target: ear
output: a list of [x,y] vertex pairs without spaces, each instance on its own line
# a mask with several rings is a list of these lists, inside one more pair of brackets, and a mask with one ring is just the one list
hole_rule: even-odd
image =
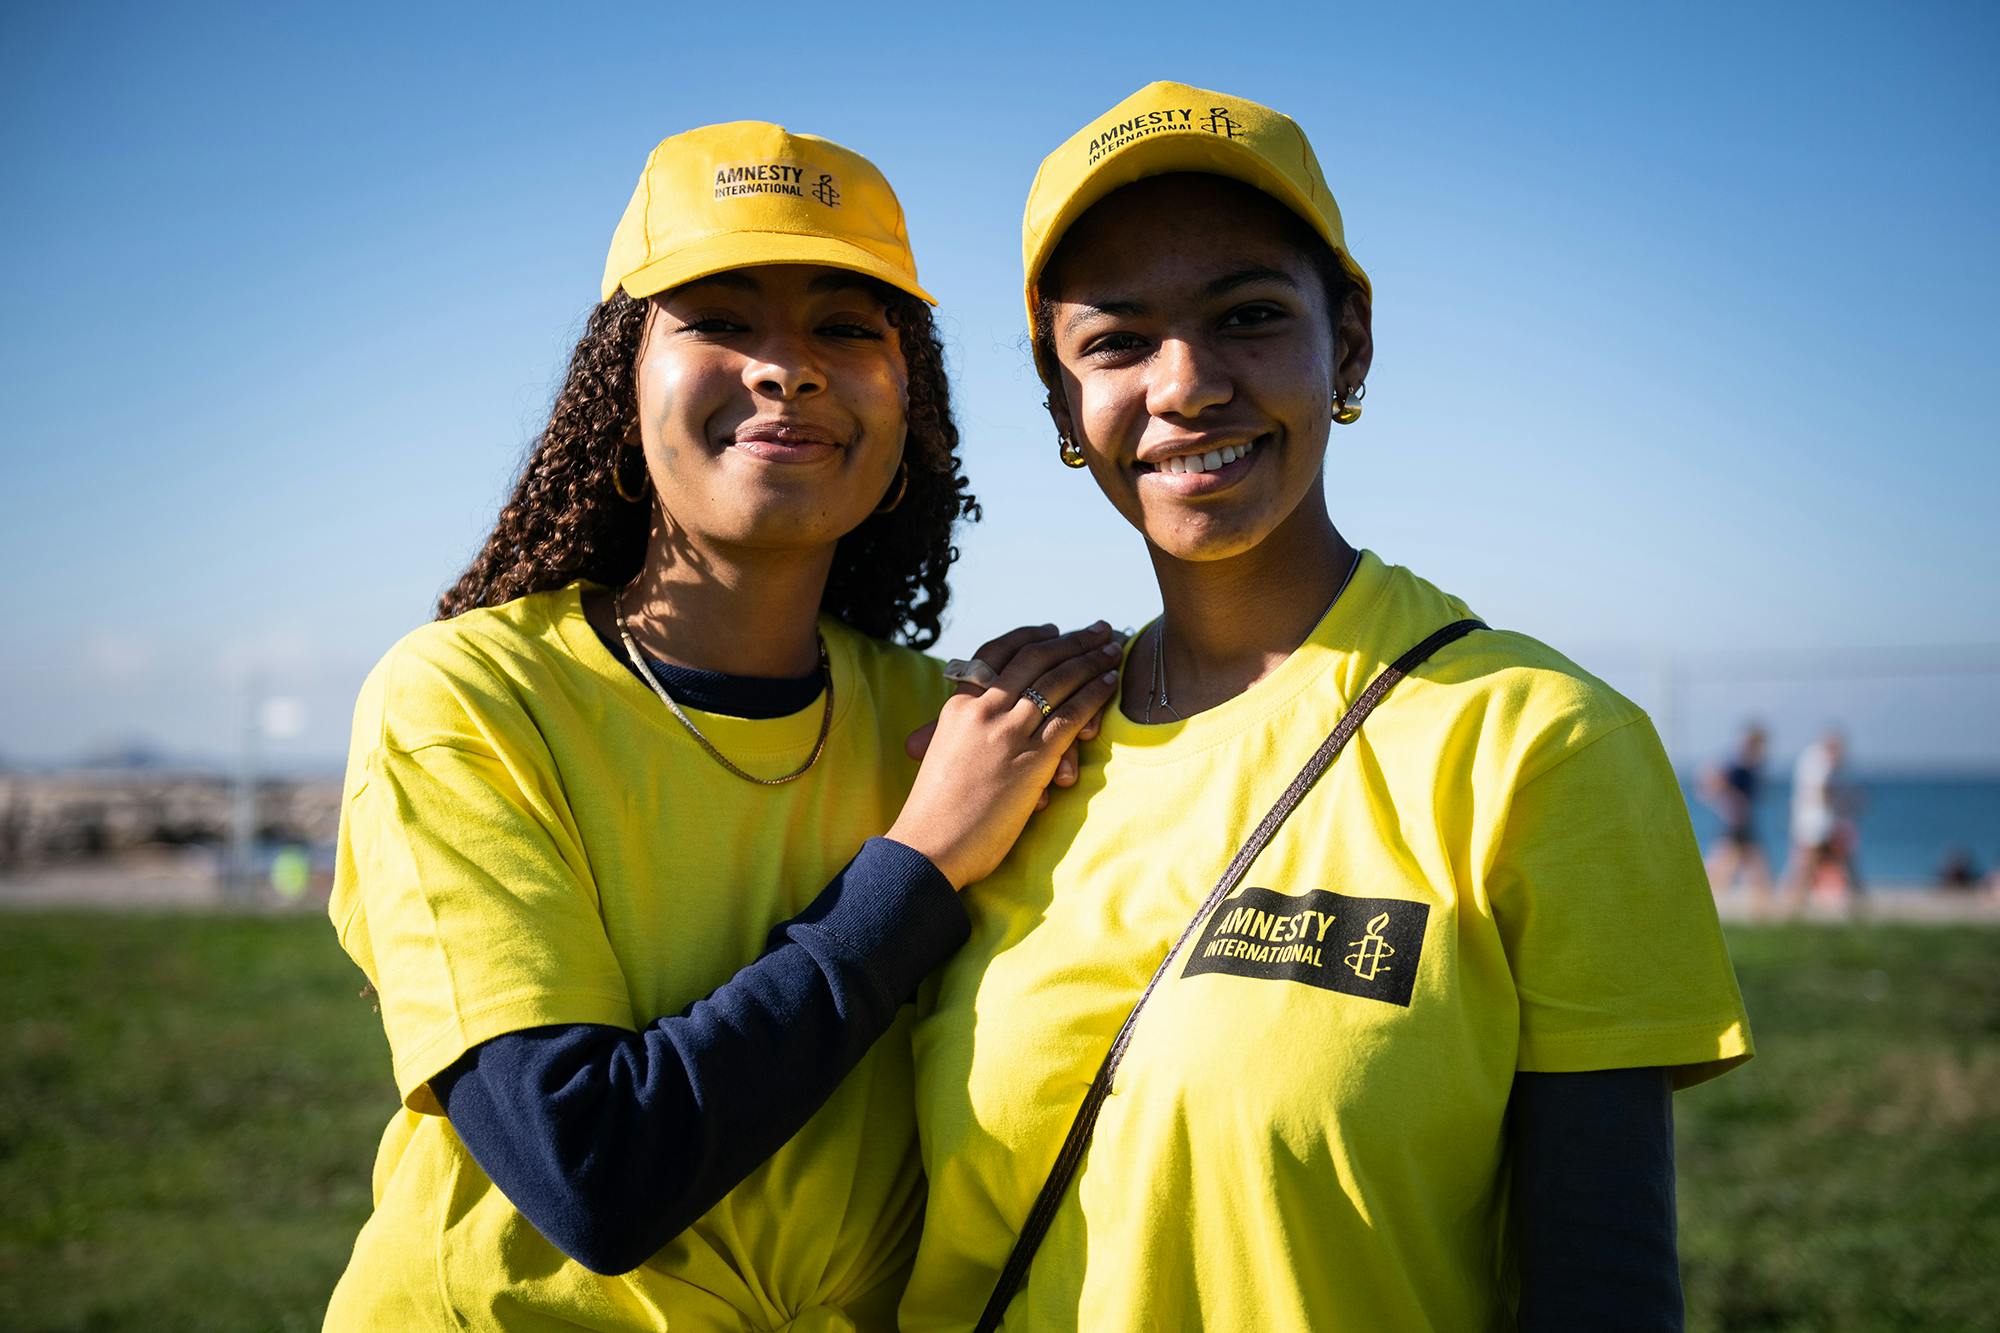
[[1063,395],[1052,392],[1045,399],[1044,405],[1059,435],[1072,439],[1076,438],[1074,420],[1067,401]]
[[1336,321],[1335,353],[1336,361],[1334,381],[1337,392],[1343,395],[1351,394],[1366,378],[1372,365],[1372,309],[1369,295],[1356,285],[1348,291]]

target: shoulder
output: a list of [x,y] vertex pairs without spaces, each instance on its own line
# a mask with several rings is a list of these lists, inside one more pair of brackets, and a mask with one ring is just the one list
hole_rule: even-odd
[[357,702],[354,739],[357,749],[369,740],[388,748],[402,748],[484,732],[521,712],[524,696],[549,680],[569,657],[561,633],[564,607],[575,601],[575,586],[520,597],[498,606],[476,609],[411,630],[385,653],[368,675]]
[[[1549,644],[1513,629],[1490,627],[1474,631],[1443,647],[1411,674],[1432,708],[1477,729],[1480,747],[1506,756],[1515,782],[1523,783],[1606,737],[1647,720],[1642,708]],[[1415,642],[1430,630],[1473,615],[1462,601],[1406,570],[1393,567],[1385,609]]]
[[925,713],[925,720],[934,715],[953,687],[943,676],[943,663],[920,650],[874,638],[828,616],[822,620],[822,630],[831,642],[838,641],[852,657],[856,672],[881,709],[898,711],[911,706]]

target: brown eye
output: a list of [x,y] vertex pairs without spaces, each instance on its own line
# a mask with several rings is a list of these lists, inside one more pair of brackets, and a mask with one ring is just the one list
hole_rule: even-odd
[[1223,328],[1242,328],[1253,327],[1284,318],[1288,312],[1277,306],[1262,303],[1235,308],[1224,317],[1221,324]]
[[1081,350],[1082,355],[1088,357],[1109,357],[1132,351],[1144,345],[1137,335],[1124,332],[1114,332],[1101,335],[1088,341]]

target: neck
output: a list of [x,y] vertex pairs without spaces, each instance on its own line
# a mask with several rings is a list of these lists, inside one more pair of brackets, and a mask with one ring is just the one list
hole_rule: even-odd
[[[1314,496],[1254,549],[1217,561],[1183,561],[1155,548],[1151,553],[1164,607],[1164,635],[1156,629],[1126,678],[1127,716],[1142,717],[1151,681],[1151,651],[1163,651],[1163,673],[1173,711],[1185,717],[1227,702],[1275,669],[1308,638],[1342,585],[1357,554],[1334,527],[1319,497]],[[1163,720],[1156,705],[1153,720]]]
[[626,628],[644,654],[673,664],[735,675],[780,678],[805,676],[818,667],[817,617],[833,556],[833,546],[803,550],[773,550],[694,541],[656,510],[644,564],[637,578],[619,596]]

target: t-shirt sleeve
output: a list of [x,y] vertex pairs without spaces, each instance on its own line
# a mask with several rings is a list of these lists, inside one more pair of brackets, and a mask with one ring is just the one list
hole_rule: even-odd
[[361,781],[351,782],[341,828],[334,902],[343,945],[373,982],[392,1055],[396,1084],[406,1106],[421,1112],[442,1113],[427,1081],[473,1047],[494,1036],[524,1028],[581,1023],[634,1027],[629,990],[602,925],[596,893],[548,790],[556,785],[517,753],[506,756],[468,727],[464,733],[404,748],[385,742],[356,757]]
[[1489,883],[1490,901],[1512,971],[1520,1009],[1518,1071],[1552,1073],[1659,1066],[1672,1068],[1676,1088],[1698,1083],[1750,1058],[1752,1046],[1743,1004],[1678,784],[1652,725],[1641,715],[1600,733],[1526,782],[1513,795]]

